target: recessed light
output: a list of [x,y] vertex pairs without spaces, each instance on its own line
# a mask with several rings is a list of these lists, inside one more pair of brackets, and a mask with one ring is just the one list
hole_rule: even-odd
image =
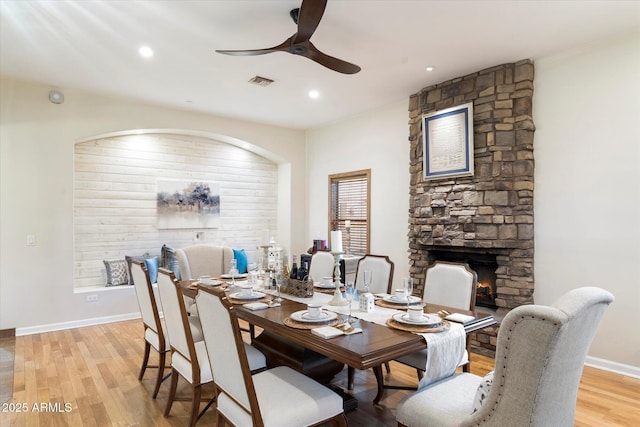
[[149,58],[153,56],[153,51],[150,47],[146,46],[143,46],[139,48],[139,54],[144,57],[147,58]]
[[315,99],[319,98],[320,94],[317,90],[310,90],[308,94],[309,97],[313,99]]
[[432,66],[427,66],[426,69],[426,71],[430,72],[434,70],[436,68]]

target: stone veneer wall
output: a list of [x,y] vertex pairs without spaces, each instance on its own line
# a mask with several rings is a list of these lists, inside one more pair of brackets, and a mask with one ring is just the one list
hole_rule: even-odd
[[[532,116],[534,65],[529,59],[515,63],[504,64],[425,88],[410,97],[409,109],[410,125],[410,201],[409,224],[410,272],[416,284],[416,292],[421,293],[430,249],[496,254],[498,265],[496,273],[498,315],[504,314],[510,309],[533,301],[534,213],[533,209],[534,167],[533,144],[535,127]],[[423,158],[422,115],[473,101],[474,153],[474,177],[424,180]],[[472,344],[494,349],[497,328],[489,328],[472,338]]]

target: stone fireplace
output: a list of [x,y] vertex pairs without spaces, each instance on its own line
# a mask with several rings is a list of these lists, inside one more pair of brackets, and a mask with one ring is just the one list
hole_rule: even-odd
[[[489,289],[481,289],[483,303],[487,293],[492,295],[486,309],[494,309],[498,319],[516,306],[533,302],[534,211],[533,206],[534,174],[533,139],[535,128],[532,115],[534,65],[530,60],[515,63],[504,64],[425,88],[410,97],[409,113],[410,137],[410,201],[409,224],[410,273],[416,284],[416,292],[423,292],[425,268],[437,259],[468,262],[479,275],[479,282],[489,281]],[[424,179],[423,158],[422,115],[473,101],[474,155],[474,176],[428,180]],[[472,345],[494,351],[497,326],[480,331],[472,337]]]

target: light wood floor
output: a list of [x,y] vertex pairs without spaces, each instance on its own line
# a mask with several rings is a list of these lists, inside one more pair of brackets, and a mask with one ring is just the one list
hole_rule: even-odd
[[[162,416],[167,395],[168,383],[163,384],[156,401],[149,396],[153,386],[154,371],[148,371],[141,383],[137,379],[143,348],[141,321],[137,320],[19,337],[15,338],[15,369],[13,381],[13,397],[1,406],[0,421],[1,426],[184,426],[188,424],[189,402],[175,402],[169,419]],[[577,405],[576,426],[640,426],[640,380],[586,367],[582,378]],[[395,406],[398,400],[410,391],[389,390],[380,405],[374,406],[371,402],[375,394],[375,380],[371,372],[357,371],[354,394],[359,401],[359,408],[347,414],[350,427],[395,426]],[[415,372],[393,362],[386,382],[416,384]],[[493,368],[493,359],[473,354],[472,372],[483,375]],[[197,425],[214,425],[213,411],[209,410],[201,419]],[[339,386],[346,387],[346,368],[333,382]],[[177,394],[187,396],[188,387],[183,387]]]

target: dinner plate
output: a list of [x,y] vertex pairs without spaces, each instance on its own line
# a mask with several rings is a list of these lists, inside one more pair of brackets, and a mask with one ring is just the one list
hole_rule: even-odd
[[[408,301],[399,299],[394,295],[384,296],[383,301],[394,304],[402,304],[406,305]],[[415,304],[420,302],[421,298],[414,296],[410,296],[409,299],[409,304]]]
[[302,311],[295,312],[290,315],[291,319],[299,322],[312,323],[322,323],[330,321],[336,319],[338,315],[335,312],[323,310],[320,317],[314,318],[308,317],[308,313],[307,310],[300,310]]
[[202,282],[202,281],[199,280],[194,283],[199,284],[206,286],[218,286],[224,283],[218,280],[211,280],[207,283]]
[[424,326],[437,326],[442,323],[442,319],[438,315],[424,314],[421,320],[415,320],[411,319],[407,313],[398,313],[393,315],[393,319],[401,323],[408,324]]
[[253,291],[250,295],[246,295],[242,292],[236,292],[229,295],[232,298],[242,300],[246,300],[259,299],[264,297],[265,295],[264,293],[257,291]]
[[321,282],[316,282],[318,283],[314,283],[314,287],[316,287],[322,289],[335,289],[335,284],[331,283],[333,284],[328,285]]
[[224,279],[230,279],[234,278],[235,276],[235,279],[242,279],[247,278],[247,274],[245,273],[235,275],[234,277],[230,274],[226,273],[227,274],[222,274],[220,277]]

